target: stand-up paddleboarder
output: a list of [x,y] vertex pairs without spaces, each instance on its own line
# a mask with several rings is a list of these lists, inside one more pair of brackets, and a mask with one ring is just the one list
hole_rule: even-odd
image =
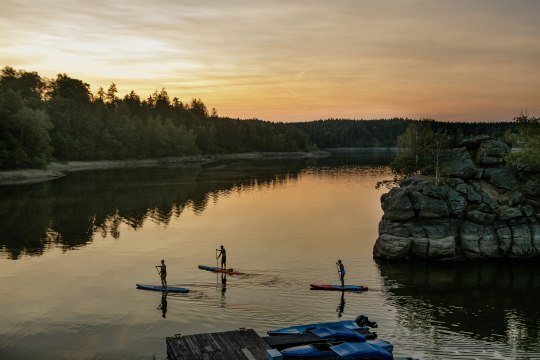
[[344,283],[345,269],[343,264],[341,260],[338,260],[336,264],[338,268],[338,272],[340,279],[342,287],[344,287]]
[[165,262],[166,261],[162,259],[161,261],[161,265],[159,265],[155,266],[159,274],[161,279],[162,287],[167,287],[167,283],[166,279],[167,273]]
[[222,269],[226,269],[226,251],[223,245],[221,245],[220,248],[215,250],[219,252],[219,254],[216,259],[219,259],[221,256],[221,267]]

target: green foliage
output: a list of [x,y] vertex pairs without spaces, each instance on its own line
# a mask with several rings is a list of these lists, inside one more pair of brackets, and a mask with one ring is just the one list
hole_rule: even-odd
[[201,119],[205,119],[209,117],[207,108],[205,104],[199,99],[197,99],[193,98],[190,105],[189,110],[197,117]]
[[517,125],[515,132],[509,131],[505,134],[506,140],[514,145],[515,150],[507,155],[506,160],[511,163],[525,167],[530,167],[537,170],[540,169],[540,118],[530,117],[526,114],[523,113],[514,119]]
[[394,172],[403,176],[407,176],[419,173],[434,173],[438,182],[439,162],[440,156],[448,147],[448,136],[446,132],[441,130],[433,131],[429,122],[425,121],[410,123],[404,133],[398,137],[398,153],[391,165]]
[[51,153],[49,133],[51,126],[49,119],[42,109],[41,95],[44,83],[36,73],[29,73],[22,71],[16,71],[11,68],[4,68],[0,76],[0,168],[43,167],[48,163]]

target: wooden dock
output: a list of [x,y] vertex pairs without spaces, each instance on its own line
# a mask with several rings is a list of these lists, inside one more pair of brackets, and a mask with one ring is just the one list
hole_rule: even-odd
[[[315,335],[310,333],[285,335],[277,335],[260,337],[254,330],[241,328],[240,330],[212,333],[207,333],[191,335],[178,335],[166,338],[168,360],[267,360],[267,350],[273,349],[277,350],[281,350],[289,347],[319,342],[322,341]],[[368,330],[359,330],[358,332],[366,337],[366,339],[375,339],[377,334]]]
[[168,358],[172,360],[266,360],[266,350],[270,350],[270,346],[252,329],[240,330],[214,333],[210,333],[170,337],[166,338]]

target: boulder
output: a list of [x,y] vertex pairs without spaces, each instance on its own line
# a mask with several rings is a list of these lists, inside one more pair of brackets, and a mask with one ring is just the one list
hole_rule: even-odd
[[456,259],[521,258],[540,257],[540,174],[522,168],[518,169],[504,164],[504,155],[510,150],[505,143],[483,136],[462,143],[461,147],[450,151],[441,165],[441,175],[436,184],[433,178],[425,175],[411,177],[401,181],[400,186],[381,197],[381,202],[384,213],[379,229],[379,236],[374,247],[374,257],[386,259]]
[[411,201],[414,209],[418,214],[418,218],[434,218],[447,217],[449,213],[447,202],[442,199],[434,198],[426,195],[417,191],[411,192]]
[[389,220],[393,220],[400,221],[407,220],[413,218],[415,214],[413,206],[409,198],[408,194],[404,191],[399,191],[399,189],[392,189],[389,194],[386,194],[381,197],[382,201],[382,206],[384,213],[384,217]]
[[510,257],[527,257],[535,255],[535,252],[533,248],[531,229],[528,225],[523,224],[511,227],[512,233],[512,246],[510,252]]
[[473,136],[475,137],[465,139],[457,146],[460,147],[466,147],[467,149],[474,150],[478,149],[478,148],[483,141],[486,141],[491,139],[492,138],[488,135],[482,134],[484,135]]
[[491,139],[487,139],[483,141],[482,140],[476,152],[476,164],[483,165],[489,165],[500,164],[504,163],[504,157],[509,151],[509,146],[502,141]]
[[467,206],[467,201],[465,197],[461,193],[457,191],[452,188],[449,188],[446,194],[447,201],[448,205],[448,209],[451,215],[458,215],[464,212]]
[[521,210],[519,208],[506,206],[501,206],[498,211],[498,215],[500,220],[506,221],[511,219],[520,218],[523,214]]
[[393,236],[388,234],[381,234],[377,240],[374,249],[374,258],[391,259],[403,259],[409,257],[413,238]]
[[512,191],[518,190],[521,188],[520,183],[517,179],[515,170],[509,167],[502,168],[491,168],[484,171],[484,177],[490,179],[491,183],[500,188]]
[[427,257],[431,259],[452,258],[456,256],[456,240],[454,236],[446,236],[448,237],[436,238],[429,238],[429,245],[428,250]]
[[478,170],[475,164],[472,160],[469,153],[465,147],[460,147],[462,148],[452,149],[446,154],[442,155],[440,170],[441,176],[450,177],[456,177],[466,179],[477,177]]

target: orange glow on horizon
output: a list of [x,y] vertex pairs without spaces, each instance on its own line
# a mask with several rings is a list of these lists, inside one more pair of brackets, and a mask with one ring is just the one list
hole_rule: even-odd
[[209,109],[216,108],[220,116],[279,121],[306,121],[329,118],[374,119],[395,117],[428,118],[444,121],[510,121],[522,111],[540,115],[540,69],[538,65],[540,30],[535,16],[540,12],[540,3],[526,0],[504,3],[482,0],[471,2],[456,2],[412,0],[406,3],[387,0],[376,1],[343,1],[333,4],[320,0],[269,3],[240,0],[231,5],[211,0],[198,4],[181,1],[158,0],[151,14],[143,1],[100,3],[60,0],[52,4],[37,0],[30,3],[2,3],[0,14],[0,64],[38,73],[51,79],[60,72],[89,83],[93,92],[114,82],[122,96],[133,90],[144,99],[153,92],[165,88],[171,96],[188,103],[192,98],[201,98]]

